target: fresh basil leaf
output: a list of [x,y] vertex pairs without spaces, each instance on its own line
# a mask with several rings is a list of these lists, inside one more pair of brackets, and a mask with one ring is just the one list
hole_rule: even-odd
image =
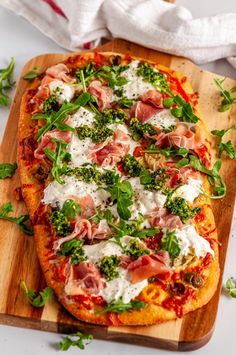
[[235,87],[231,88],[229,91],[224,89],[222,85],[225,79],[225,78],[221,80],[219,79],[214,79],[215,84],[216,84],[220,91],[220,93],[222,97],[221,106],[218,110],[220,112],[224,112],[228,111],[231,107],[232,105],[236,103],[236,98],[230,95],[235,92]]
[[0,166],[0,179],[4,179],[8,177],[12,177],[15,172],[15,171],[17,168],[17,164],[15,163],[1,163]]

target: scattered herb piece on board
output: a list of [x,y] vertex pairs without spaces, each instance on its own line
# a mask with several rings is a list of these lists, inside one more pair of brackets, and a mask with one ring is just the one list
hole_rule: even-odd
[[229,128],[225,130],[224,129],[220,130],[215,130],[211,131],[212,134],[218,137],[219,137],[218,148],[219,146],[219,157],[221,158],[223,152],[225,152],[227,156],[231,159],[235,159],[236,157],[236,151],[234,148],[232,141],[230,140],[225,143],[224,144],[223,139],[224,135],[233,130],[236,130],[236,125],[234,125]]
[[17,164],[15,163],[1,163],[0,166],[0,179],[4,179],[10,177],[12,177],[15,172],[15,171],[17,168]]
[[26,73],[23,77],[24,80],[32,80],[39,76],[41,74],[38,72],[38,68],[33,68],[33,69]]
[[12,75],[14,67],[14,58],[12,57],[9,65],[5,68],[0,68],[0,106],[7,106],[9,105],[11,100],[9,96],[7,95],[6,91],[12,88],[15,83],[15,82],[12,81]]
[[234,278],[228,278],[226,282],[226,289],[228,290],[229,294],[232,298],[236,298],[236,282],[232,279]]
[[222,98],[221,105],[221,106],[218,110],[219,112],[223,112],[228,111],[231,107],[232,105],[236,103],[236,97],[233,97],[232,94],[235,93],[236,93],[236,86],[235,86],[228,90],[225,90],[222,84],[225,80],[225,78],[221,80],[219,79],[214,79],[214,81],[217,86],[220,90],[220,94]]
[[25,222],[29,220],[29,216],[28,214],[20,216],[21,217],[12,217],[8,215],[10,214],[8,213],[13,212],[13,207],[11,203],[12,202],[6,202],[2,207],[0,211],[0,219],[8,220],[9,221],[18,225],[20,225],[19,226],[23,232],[31,236],[33,235],[33,231],[31,227],[27,224]]
[[47,300],[51,298],[53,294],[53,290],[49,287],[47,287],[41,291],[40,291],[38,295],[34,290],[28,289],[27,285],[26,285],[25,281],[21,280],[20,284],[22,289],[24,290],[27,297],[30,303],[35,307],[40,307],[44,306]]

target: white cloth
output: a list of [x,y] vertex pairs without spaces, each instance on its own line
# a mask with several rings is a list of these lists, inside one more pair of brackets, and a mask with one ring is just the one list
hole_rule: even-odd
[[[221,58],[236,56],[236,13],[223,14],[212,17],[194,19],[189,11],[185,8],[159,0],[39,0],[35,1],[29,0],[1,0],[0,4],[27,18],[30,22],[55,41],[61,46],[70,50],[75,51],[81,48],[89,48],[97,45],[102,36],[108,38],[114,37],[126,39],[150,48],[189,58],[197,63],[204,63]],[[58,5],[66,17],[52,10],[52,3]],[[236,58],[229,58],[230,63],[236,67]]]

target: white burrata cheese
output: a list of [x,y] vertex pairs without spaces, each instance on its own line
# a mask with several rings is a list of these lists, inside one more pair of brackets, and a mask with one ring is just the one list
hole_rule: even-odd
[[92,126],[94,121],[95,115],[94,113],[88,110],[83,107],[80,107],[76,113],[70,116],[68,120],[67,119],[67,124],[74,128],[79,126],[84,125]]
[[140,184],[140,181],[138,177],[135,177],[128,180],[132,186],[134,194],[133,201],[134,199],[134,203],[130,208],[130,210],[132,214],[132,218],[137,218],[139,213],[146,215],[147,213],[155,208],[159,208],[163,207],[166,201],[166,195],[165,195],[158,191],[154,192],[149,191],[144,189],[144,186]]
[[152,116],[151,117],[148,121],[148,123],[152,124],[152,125],[161,129],[166,128],[168,128],[174,125],[176,125],[177,121],[177,119],[171,114],[170,110],[166,109],[164,109],[157,113]]
[[181,258],[190,254],[194,251],[194,254],[198,257],[196,258],[205,257],[207,253],[214,255],[214,251],[212,249],[209,242],[198,234],[194,226],[192,225],[187,225],[180,229],[176,229],[176,236],[179,242],[179,243],[181,250],[179,257]]
[[84,197],[82,196],[91,195],[94,201],[96,206],[103,204],[105,204],[110,194],[104,190],[100,188],[94,183],[87,183],[83,181],[80,181],[73,177],[69,176],[64,176],[63,178],[65,182],[64,184],[60,184],[55,180],[48,185],[44,191],[44,196],[42,200],[43,203],[52,205],[52,207],[58,207],[62,208],[64,201],[68,199],[73,196]]
[[[49,83],[49,89],[51,94],[55,93],[56,97],[58,103],[61,104],[66,100],[66,101],[70,102],[71,100],[74,96],[75,90],[73,86],[71,84],[65,83],[59,80],[56,80]],[[56,90],[59,89],[58,91]]]
[[194,179],[190,177],[187,181],[187,184],[183,185],[176,189],[172,196],[172,198],[178,197],[182,197],[183,198],[187,201],[191,203],[193,203],[193,202],[198,195],[200,194],[202,185],[202,179]]
[[69,154],[70,152],[71,156],[70,167],[74,168],[86,163],[92,163],[92,160],[88,157],[88,153],[89,149],[93,144],[91,139],[89,138],[85,138],[84,140],[80,140],[77,136],[78,135],[73,134],[71,142],[68,144],[66,149]]
[[[104,280],[106,284],[105,288],[101,289],[99,294],[103,297],[106,302],[117,301],[122,297],[123,303],[129,303],[131,299],[135,298],[142,290],[148,284],[147,279],[137,283],[131,283],[128,271],[124,269],[119,267],[117,270],[119,274],[119,277],[110,281],[106,281]],[[123,254],[121,249],[115,242],[114,244],[114,239],[109,239],[111,240],[101,242],[97,244],[91,245],[85,245],[83,248],[86,256],[90,262],[100,264],[98,263],[104,258],[102,257],[115,255],[120,256]],[[141,244],[142,242],[138,238],[134,238],[129,236],[124,236],[121,240],[123,246],[128,245],[132,239],[138,240]]]
[[129,82],[122,87],[124,92],[124,96],[125,96],[129,99],[135,99],[144,94],[146,91],[155,89],[152,84],[149,83],[144,81],[142,77],[137,75],[137,72],[139,61],[133,61],[129,64],[129,68],[120,74]]

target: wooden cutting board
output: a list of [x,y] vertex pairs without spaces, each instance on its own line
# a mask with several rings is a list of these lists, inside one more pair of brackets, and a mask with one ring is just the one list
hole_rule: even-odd
[[[96,338],[120,341],[147,346],[180,350],[192,350],[200,347],[207,343],[212,334],[216,317],[221,288],[221,279],[217,292],[209,303],[202,308],[187,315],[182,319],[148,327],[105,327],[85,324],[76,320],[71,316],[53,299],[47,302],[46,306],[40,309],[33,308],[28,302],[19,284],[21,279],[25,280],[29,287],[36,290],[40,290],[45,287],[45,281],[41,271],[35,250],[34,239],[21,233],[16,225],[0,220],[0,323],[30,328],[63,333],[73,332],[82,327],[87,332],[91,332]],[[227,128],[233,124],[233,120],[236,116],[236,104],[231,112],[221,113],[217,111],[220,100],[219,93],[213,81],[214,78],[221,78],[218,75],[204,71],[186,59],[150,50],[123,40],[116,39],[99,48],[100,51],[113,51],[125,53],[155,61],[184,73],[189,79],[194,89],[199,95],[199,102],[209,130]],[[17,86],[15,97],[12,105],[6,130],[4,136],[0,153],[1,160],[7,162],[16,162],[17,128],[20,102],[23,93],[29,84],[22,79],[23,75],[35,66],[39,67],[41,71],[67,58],[71,54],[48,54],[36,57],[29,61],[25,66]],[[227,196],[219,201],[213,201],[213,207],[219,235],[219,239],[222,244],[220,251],[221,276],[223,271],[233,211],[236,185],[234,181],[236,174],[236,161],[225,159],[221,172],[227,184]],[[1,204],[8,201],[12,201],[14,208],[14,215],[18,216],[27,212],[24,203],[15,201],[13,189],[20,185],[19,178],[17,174],[11,179],[4,179],[0,183]],[[227,78],[224,83],[226,89],[236,84],[233,80]],[[229,134],[229,139],[233,139]]]

